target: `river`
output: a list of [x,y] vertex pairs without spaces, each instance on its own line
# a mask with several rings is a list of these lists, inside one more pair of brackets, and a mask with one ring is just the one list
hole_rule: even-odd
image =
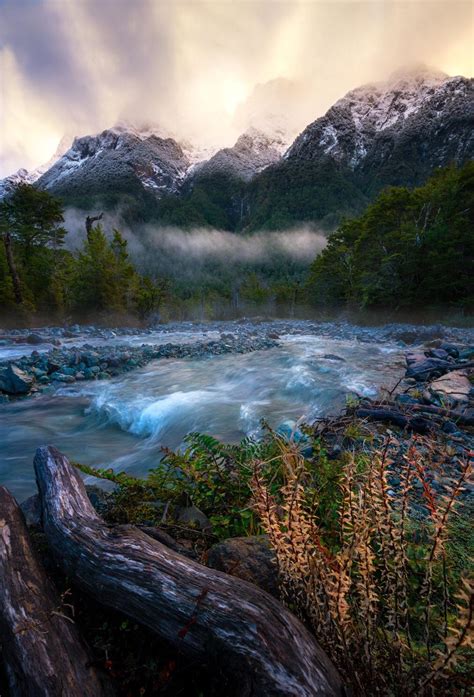
[[[403,349],[395,342],[369,344],[353,339],[347,340],[301,334],[296,336],[288,334],[280,337],[279,347],[247,354],[215,356],[205,358],[157,360],[144,367],[110,380],[85,382],[59,387],[48,393],[0,405],[0,483],[8,486],[20,501],[36,491],[32,463],[35,450],[39,445],[53,444],[72,458],[87,464],[142,474],[159,462],[162,446],[178,448],[187,432],[196,430],[208,433],[233,443],[247,435],[258,437],[262,417],[274,428],[286,420],[310,420],[318,416],[335,412],[343,405],[348,394],[375,396],[381,387],[392,387],[403,371]],[[198,332],[184,331],[171,336],[173,341],[190,342],[202,337]],[[158,341],[156,335],[128,337],[129,344]],[[3,346],[2,352],[12,358],[24,348]]]

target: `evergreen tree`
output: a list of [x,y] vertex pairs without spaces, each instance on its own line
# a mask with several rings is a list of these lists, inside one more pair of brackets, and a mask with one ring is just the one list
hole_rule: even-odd
[[[20,305],[28,299],[34,308],[36,296],[33,280],[39,281],[43,287],[48,285],[48,280],[53,273],[60,258],[58,251],[63,243],[66,232],[62,225],[64,221],[62,208],[59,202],[47,193],[25,184],[17,186],[13,194],[0,203],[0,232],[4,246],[5,258],[15,302]],[[39,250],[49,250],[45,253],[40,254]]]

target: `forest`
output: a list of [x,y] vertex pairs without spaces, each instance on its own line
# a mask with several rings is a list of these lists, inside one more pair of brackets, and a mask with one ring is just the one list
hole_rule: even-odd
[[[63,205],[47,192],[22,184],[0,206],[0,310],[4,317],[14,317],[16,323],[46,317],[58,320],[97,318],[139,322],[149,319],[220,319],[248,314],[268,314],[274,316],[309,316],[319,313],[374,311],[386,308],[402,312],[420,308],[453,311],[468,315],[474,304],[474,162],[459,168],[451,167],[437,171],[421,188],[388,187],[357,217],[347,217],[328,238],[326,248],[312,261],[304,256],[292,259],[268,239],[264,254],[252,259],[204,257],[197,275],[185,271],[196,264],[194,259],[161,249],[150,236],[140,239],[140,230],[136,234],[142,253],[132,255],[126,237],[117,229],[110,230],[106,217],[87,217],[78,249],[68,247]],[[206,210],[211,204],[204,191],[197,188],[189,202],[191,219],[195,204]],[[217,214],[211,221],[217,230],[232,226],[230,220]],[[253,232],[233,233],[248,242]],[[193,222],[204,224],[206,217]]]

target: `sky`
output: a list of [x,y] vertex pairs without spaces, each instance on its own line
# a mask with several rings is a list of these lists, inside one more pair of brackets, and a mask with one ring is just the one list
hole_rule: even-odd
[[236,0],[201,1],[159,0],[0,0],[0,177],[24,167],[31,169],[50,159],[62,137],[98,132],[120,121],[160,124],[164,131],[208,147],[229,146],[259,110],[284,111],[292,129],[300,131],[350,89],[369,81],[382,80],[401,67],[421,62],[454,75],[472,76],[474,63],[474,1],[388,0],[328,0],[324,1]]

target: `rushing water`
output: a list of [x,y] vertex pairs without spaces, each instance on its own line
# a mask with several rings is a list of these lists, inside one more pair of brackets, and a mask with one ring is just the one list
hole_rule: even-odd
[[[265,418],[273,427],[287,419],[311,418],[336,411],[350,392],[372,396],[383,386],[392,387],[402,372],[402,349],[393,343],[370,344],[311,336],[284,336],[278,348],[241,355],[226,355],[193,360],[160,360],[109,381],[88,382],[60,388],[54,392],[0,406],[0,483],[7,485],[21,501],[35,491],[32,461],[35,449],[41,444],[53,444],[74,459],[97,466],[109,466],[140,474],[158,463],[161,445],[178,448],[187,432],[195,430],[206,432],[228,441],[237,441],[245,435],[258,435],[260,419]],[[335,354],[345,361],[324,358],[324,354]],[[180,340],[196,340],[196,334],[183,335]],[[130,343],[141,342],[144,337],[132,337]]]

